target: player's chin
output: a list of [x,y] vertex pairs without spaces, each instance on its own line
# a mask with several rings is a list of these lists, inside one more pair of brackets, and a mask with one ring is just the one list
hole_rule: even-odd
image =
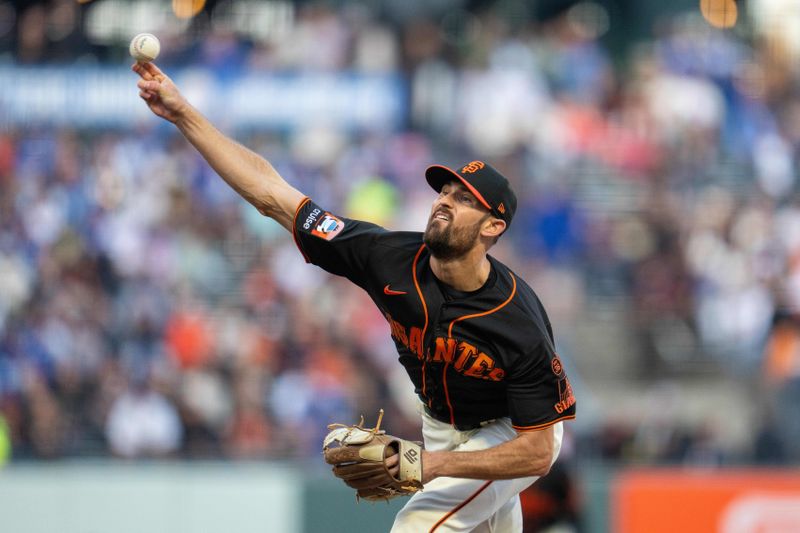
[[423,234],[423,239],[426,243],[431,240],[438,240],[443,232],[443,228],[439,227],[432,223],[429,223],[425,230]]

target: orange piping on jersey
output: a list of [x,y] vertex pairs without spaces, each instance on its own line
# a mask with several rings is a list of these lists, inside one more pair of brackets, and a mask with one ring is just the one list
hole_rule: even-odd
[[447,385],[446,376],[446,372],[450,362],[445,363],[442,375],[443,387],[444,387],[445,395],[446,402],[450,413],[450,424],[455,425],[454,415],[454,411],[451,404],[449,396],[449,391]]
[[[467,315],[454,319],[451,323],[448,330],[448,338],[452,338],[452,331],[453,327],[456,322],[472,318],[488,315],[497,311],[509,303],[515,295],[516,291],[516,280],[513,274],[510,274],[513,282],[512,290],[510,296],[502,303],[496,307],[488,311],[483,312],[470,315]],[[449,391],[445,380],[443,378],[443,384],[446,398],[448,399],[447,403],[450,411],[450,416],[451,424],[455,424],[454,420],[455,420],[453,408],[449,401]]]
[[467,315],[454,319],[451,323],[448,330],[448,337],[452,338],[452,330],[455,323],[461,321],[491,314],[497,311],[502,308],[506,305],[512,300],[515,295],[516,291],[516,280],[514,275],[510,273],[512,279],[513,285],[512,290],[510,295],[503,303],[492,309],[487,311],[470,315]]
[[301,201],[296,209],[293,219],[292,228],[292,236],[295,244],[303,256],[306,263],[311,263],[308,257],[300,245],[296,232],[296,220],[299,213],[302,208],[306,203],[310,202],[310,198],[306,196]]
[[465,506],[473,500],[490,485],[493,481],[486,481],[478,490],[465,500],[457,506],[450,511],[432,527],[429,531],[429,533],[434,533],[435,530],[454,514]]
[[415,287],[420,298],[422,304],[425,317],[425,323],[421,333],[423,354],[420,354],[422,358],[422,391],[423,397],[426,397],[426,387],[425,372],[426,368],[425,364],[426,360],[425,347],[425,335],[428,325],[428,312],[426,302],[417,279],[416,268],[419,258],[425,246],[423,243],[419,249],[414,259],[412,266],[412,275]]
[[544,429],[557,423],[564,420],[574,419],[576,415],[568,415],[559,418],[555,420],[541,424],[532,426],[520,426],[512,425],[513,428],[518,431],[528,431],[539,430]]

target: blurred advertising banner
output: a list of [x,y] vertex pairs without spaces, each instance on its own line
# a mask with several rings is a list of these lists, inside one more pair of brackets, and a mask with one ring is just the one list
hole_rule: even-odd
[[800,533],[800,470],[789,471],[769,470],[711,470],[665,469],[661,470],[639,470],[622,473],[615,481],[612,487],[612,532],[621,533]]
[[[210,70],[201,68],[168,69],[167,71],[191,102],[205,114],[226,128],[246,128],[270,130],[289,130],[321,122],[346,130],[390,131],[404,125],[406,88],[400,77],[390,75],[323,72],[305,73],[264,73],[247,71],[214,76]],[[146,107],[139,99],[136,84],[138,77],[126,68],[78,66],[64,67],[22,67],[11,65],[0,65],[0,79],[14,82],[0,84],[0,130],[18,126],[127,127],[152,119]]]

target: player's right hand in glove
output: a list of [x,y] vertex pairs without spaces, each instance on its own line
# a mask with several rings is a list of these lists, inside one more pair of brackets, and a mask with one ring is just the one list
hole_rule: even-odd
[[357,497],[372,501],[391,499],[398,496],[407,496],[422,489],[422,449],[421,444],[389,435],[379,429],[383,413],[381,409],[376,427],[371,429],[363,427],[363,420],[357,425],[330,424],[330,430],[323,443],[323,452],[325,461],[333,466],[333,474],[357,491]]

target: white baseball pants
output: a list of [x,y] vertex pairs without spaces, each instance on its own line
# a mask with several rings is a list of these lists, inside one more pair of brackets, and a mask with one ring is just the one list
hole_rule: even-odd
[[[456,532],[513,533],[522,531],[522,513],[518,494],[540,478],[536,477],[489,481],[458,478],[440,477],[426,484],[424,490],[416,493],[397,515],[391,533],[452,533]],[[438,421],[426,413],[420,404],[423,436],[426,450],[435,451],[470,451],[486,449],[515,438],[517,434],[508,418],[500,419],[483,427],[468,431],[459,431],[449,424]],[[554,463],[559,454],[563,433],[563,423],[559,422],[554,427]]]

